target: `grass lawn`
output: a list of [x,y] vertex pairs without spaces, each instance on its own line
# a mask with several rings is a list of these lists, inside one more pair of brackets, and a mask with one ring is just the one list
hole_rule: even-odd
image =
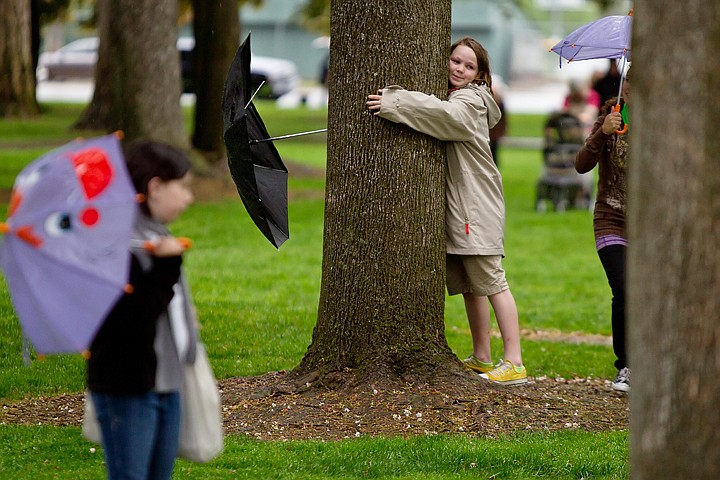
[[[295,367],[309,345],[317,311],[321,275],[324,179],[290,178],[290,191],[297,193],[289,208],[291,238],[279,251],[274,249],[253,225],[239,199],[195,203],[173,227],[175,233],[193,238],[195,246],[186,257],[186,269],[203,326],[202,332],[217,378],[254,375]],[[559,433],[521,434],[494,439],[483,439],[466,436],[427,436],[409,440],[364,438],[339,442],[294,441],[286,442],[260,442],[241,436],[228,436],[225,454],[206,466],[178,461],[175,479],[273,478],[294,479],[352,478],[434,479],[477,478],[510,479],[539,478],[627,478],[627,432],[591,434],[576,430]],[[578,338],[610,335],[610,292],[594,248],[591,213],[584,211],[539,214],[534,211],[535,184],[540,172],[540,151],[505,148],[501,151],[507,208],[506,257],[504,264],[519,309],[521,327],[528,333],[523,341],[524,359],[531,375],[610,378],[614,374],[612,350],[606,345],[547,341],[532,332],[574,333]],[[75,479],[103,478],[102,454],[81,438],[78,427],[0,425],[0,478]],[[0,281],[0,403],[33,396],[81,392],[84,382],[84,363],[78,355],[55,355],[23,366],[20,330],[4,281]],[[80,106],[47,105],[41,118],[19,122],[0,121],[0,191],[8,191],[21,168],[40,154],[77,136],[66,129],[79,115]],[[325,111],[279,111],[272,103],[258,102],[258,108],[272,136],[326,127]],[[275,142],[284,160],[322,168],[327,160],[323,134]],[[461,299],[453,297],[446,301],[446,335],[451,349],[462,358],[470,350],[470,336]],[[510,135],[540,135],[543,116],[511,116]],[[494,355],[501,355],[500,339],[493,340]]]

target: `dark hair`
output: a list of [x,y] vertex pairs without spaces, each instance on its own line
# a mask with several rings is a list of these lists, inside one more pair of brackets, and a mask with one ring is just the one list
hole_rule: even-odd
[[[619,97],[615,96],[609,99],[601,106],[600,113],[602,115],[606,115],[612,111],[613,107],[619,103],[622,107],[626,103],[622,97],[622,91]],[[624,81],[629,81],[630,79],[629,72],[630,74],[630,68],[629,66],[625,73],[624,77]]]
[[450,50],[450,54],[460,45],[466,46],[472,49],[476,55],[478,66],[478,71],[480,78],[472,82],[480,85],[485,84],[491,89],[492,87],[492,79],[490,69],[490,62],[488,53],[484,47],[476,40],[471,37],[463,37],[451,45]]
[[[152,178],[157,177],[164,181],[179,179],[185,176],[191,170],[191,162],[184,152],[174,147],[160,142],[148,140],[137,140],[126,145],[124,153],[127,167],[134,186],[137,192],[146,196],[148,192],[148,184]],[[146,203],[142,202],[142,207],[146,209]]]

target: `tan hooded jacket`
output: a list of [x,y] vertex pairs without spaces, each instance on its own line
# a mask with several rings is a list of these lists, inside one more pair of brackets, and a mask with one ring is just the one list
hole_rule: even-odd
[[393,86],[384,88],[379,116],[391,121],[404,124],[416,130],[446,142],[446,231],[447,253],[463,255],[504,255],[504,236],[505,210],[501,175],[494,162],[489,148],[489,131],[501,118],[500,110],[487,87],[471,84],[466,87],[451,91],[446,102],[434,96]]

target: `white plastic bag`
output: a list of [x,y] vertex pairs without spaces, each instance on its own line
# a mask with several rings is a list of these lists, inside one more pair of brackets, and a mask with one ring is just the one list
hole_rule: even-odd
[[224,437],[220,396],[215,378],[213,373],[203,344],[198,342],[195,364],[185,364],[185,385],[181,395],[181,406],[182,412],[180,437],[179,456],[198,463],[206,463],[220,455],[224,447]]
[[89,441],[97,444],[101,444],[101,434],[95,411],[94,404],[92,400],[90,392],[86,390],[85,392],[84,405],[84,414],[82,426],[82,436]]
[[[216,380],[213,373],[203,343],[198,343],[195,364],[185,364],[185,386],[181,394],[181,408],[182,412],[179,451],[179,456],[198,463],[206,463],[220,455],[224,447],[224,435],[222,423],[221,402]],[[101,445],[101,433],[90,391],[86,391],[85,396],[82,435],[89,441]]]

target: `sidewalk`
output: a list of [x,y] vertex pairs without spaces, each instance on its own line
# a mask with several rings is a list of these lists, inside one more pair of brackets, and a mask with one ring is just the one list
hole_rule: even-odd
[[[68,81],[46,81],[38,82],[36,90],[36,97],[38,102],[84,103],[88,103],[92,101],[94,89],[94,82],[90,80],[72,80]],[[184,106],[194,105],[195,99],[194,94],[182,94],[180,103]]]
[[541,136],[535,137],[514,137],[506,136],[500,139],[500,145],[506,147],[516,148],[520,149],[537,150],[542,150],[544,146],[544,140]]
[[[544,80],[539,80],[511,84],[505,92],[505,108],[508,113],[548,114],[560,108],[567,92],[567,86],[563,83]],[[93,92],[93,83],[89,81],[68,81],[64,82],[39,82],[36,93],[38,102],[57,102],[86,103],[91,101]],[[313,99],[313,103],[316,108],[320,107],[323,102],[320,97],[309,89],[303,89],[294,101],[298,105],[302,103],[304,97],[308,99]],[[182,105],[193,105],[195,99],[193,94],[183,94],[181,100]],[[286,108],[292,105],[285,105]]]
[[505,93],[505,108],[507,112],[512,113],[537,114],[544,114],[548,115],[553,112],[560,110],[568,90],[566,84],[559,82],[555,82],[539,80],[540,81],[527,82],[511,84]]
[[[565,85],[558,83],[546,83],[536,84],[528,83],[520,85],[511,85],[506,92],[505,107],[507,113],[532,114],[549,114],[561,106],[565,93]],[[93,83],[89,81],[69,81],[65,82],[39,82],[36,94],[39,102],[54,102],[87,103],[92,100],[93,90]],[[505,137],[501,139],[501,145],[525,149],[541,149],[543,145],[542,137]],[[187,106],[194,105],[195,96],[191,94],[183,94],[181,98],[182,105]],[[317,95],[304,91],[307,100],[315,98],[315,108],[321,108],[322,99],[318,100]],[[295,98],[296,106],[303,102],[301,98]],[[286,104],[284,108],[290,108]]]

